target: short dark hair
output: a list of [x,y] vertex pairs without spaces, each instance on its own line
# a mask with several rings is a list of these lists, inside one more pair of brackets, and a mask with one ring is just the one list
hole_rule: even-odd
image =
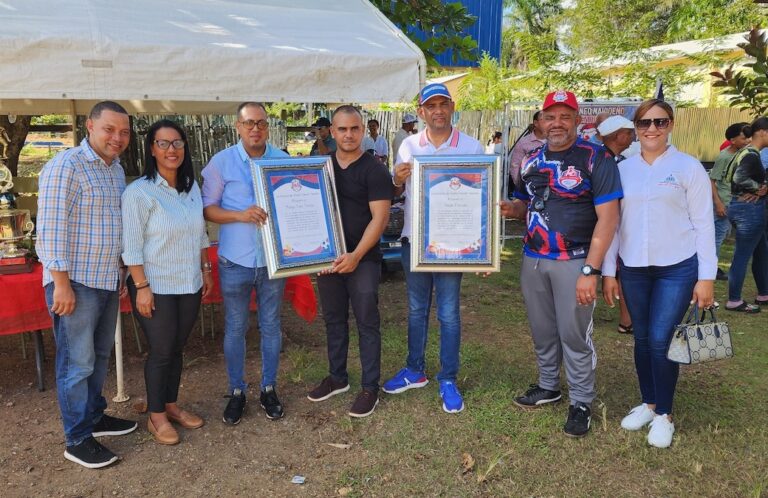
[[117,103],[113,101],[103,101],[94,105],[89,114],[88,119],[97,119],[101,117],[102,112],[106,110],[126,115],[128,115],[127,111],[124,107]]
[[248,107],[257,107],[263,110],[265,114],[268,114],[264,104],[259,102],[251,101],[241,103],[237,108],[236,113],[238,119],[241,115],[242,110]]
[[768,117],[760,117],[756,119],[750,124],[744,127],[743,130],[744,135],[748,138],[752,137],[755,132],[762,130],[768,130]]
[[532,121],[536,121],[540,118],[541,110],[538,110],[534,113]]
[[189,145],[186,134],[182,127],[173,121],[166,119],[161,119],[153,124],[147,132],[145,142],[145,169],[142,176],[147,179],[155,180],[157,175],[157,163],[156,159],[152,154],[152,149],[157,131],[163,128],[171,128],[178,132],[181,138],[184,142],[184,158],[178,172],[176,186],[176,190],[180,193],[184,192],[188,193],[191,189],[194,182],[194,172]]
[[666,112],[670,120],[674,121],[674,112],[671,106],[666,102],[662,100],[658,99],[648,99],[641,103],[637,108],[634,115],[634,120],[635,124],[645,114],[654,107],[658,107]]
[[377,126],[380,126],[380,124],[378,120],[374,118],[370,119],[369,119],[367,123],[369,124],[373,122],[374,124],[375,122]]
[[744,127],[749,124],[745,122],[740,122],[732,124],[726,129],[725,134],[725,138],[729,141],[741,135],[744,131]]
[[332,120],[336,115],[340,113],[351,114],[356,114],[361,117],[361,122],[363,118],[362,114],[358,108],[354,106],[350,105],[341,105],[333,111],[331,118]]

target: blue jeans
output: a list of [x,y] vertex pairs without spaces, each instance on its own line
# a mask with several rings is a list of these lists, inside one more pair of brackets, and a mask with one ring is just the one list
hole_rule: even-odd
[[255,287],[258,307],[258,320],[261,343],[262,370],[261,387],[274,386],[276,382],[282,338],[281,331],[281,307],[285,283],[284,279],[269,280],[266,267],[250,268],[238,265],[219,255],[219,269],[224,308],[225,333],[224,342],[224,352],[230,391],[239,389],[245,392],[247,387],[244,377],[246,345],[246,337],[248,329],[249,306],[252,291]]
[[728,235],[731,229],[731,224],[729,219],[727,215],[722,217],[714,215],[716,252],[718,260],[721,247],[724,241]]
[[[67,446],[77,445],[92,435],[94,425],[101,420],[108,401],[101,394],[114,341],[119,302],[118,292],[91,288],[71,280],[71,286],[75,294],[76,306],[72,314],[67,316],[52,315],[54,336],[56,344],[56,375],[57,393]],[[54,283],[49,283],[45,288],[46,300],[49,310],[53,304]]]
[[729,275],[728,288],[730,301],[738,301],[742,298],[741,293],[750,257],[752,258],[752,271],[759,295],[768,294],[768,245],[766,238],[765,199],[755,202],[744,202],[733,199],[728,209],[728,217],[735,227],[735,247]]
[[666,354],[675,326],[681,322],[689,305],[694,287],[698,278],[698,260],[695,254],[690,258],[671,266],[626,267],[620,259],[621,285],[628,310],[632,319],[635,343],[634,359],[643,403],[656,404],[656,414],[671,414],[674,394],[679,372],[679,364],[668,360]]
[[406,280],[409,306],[408,323],[408,354],[406,365],[412,371],[425,372],[425,352],[427,341],[429,315],[432,301],[433,284],[437,303],[437,317],[440,324],[440,363],[441,369],[437,376],[438,380],[456,380],[459,368],[459,355],[461,339],[460,296],[462,273],[410,272],[410,244],[404,241],[402,247],[402,262]]

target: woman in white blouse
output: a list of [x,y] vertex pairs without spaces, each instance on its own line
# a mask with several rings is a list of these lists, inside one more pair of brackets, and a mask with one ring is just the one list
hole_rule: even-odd
[[123,260],[129,269],[128,288],[134,311],[149,343],[149,352],[145,366],[145,378],[149,416],[147,424],[156,441],[162,444],[177,444],[179,437],[171,421],[189,429],[200,428],[204,422],[200,417],[180,408],[177,401],[183,362],[183,349],[197,317],[201,300],[212,288],[211,267],[207,255],[208,240],[204,223],[200,190],[195,181],[190,152],[183,129],[170,120],[161,120],[151,126],[146,135],[146,158],[144,175],[128,186],[122,196],[123,240]]
[[629,430],[639,430],[649,424],[648,444],[665,449],[671,444],[674,428],[672,420],[672,405],[680,366],[665,357],[676,324],[681,322],[690,304],[694,301],[701,310],[712,306],[717,263],[715,248],[713,212],[710,181],[702,163],[667,143],[674,126],[674,117],[672,107],[660,100],[652,99],[644,102],[637,109],[634,121],[642,152],[621,162],[619,168],[624,193],[619,230],[603,265],[603,295],[610,306],[618,299],[617,266],[621,275],[621,285],[634,328],[635,346],[634,356],[642,400],[622,421],[622,428]]

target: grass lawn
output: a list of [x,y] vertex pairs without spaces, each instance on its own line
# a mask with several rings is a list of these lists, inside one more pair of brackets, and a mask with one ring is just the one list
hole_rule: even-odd
[[[530,412],[517,409],[510,400],[538,378],[519,281],[520,241],[510,241],[504,252],[503,272],[486,279],[467,274],[462,290],[463,326],[462,367],[458,384],[465,396],[466,411],[452,416],[441,411],[436,380],[424,388],[397,395],[384,395],[374,416],[359,421],[341,417],[336,422],[339,439],[361,443],[365,456],[337,469],[339,494],[350,496],[732,496],[768,497],[768,397],[765,390],[768,385],[768,313],[749,315],[721,311],[719,317],[732,325],[736,355],[732,360],[682,368],[675,405],[676,435],[671,449],[654,449],[646,443],[646,431],[628,432],[619,428],[621,418],[640,401],[634,366],[632,338],[616,333],[617,310],[607,308],[601,301],[595,312],[595,341],[598,353],[598,397],[593,406],[592,434],[577,441],[562,434],[568,402]],[[382,286],[381,302],[383,331],[382,382],[403,366],[406,353],[404,287],[401,276]],[[290,382],[302,383],[323,377],[326,364],[323,350],[296,348],[288,350]],[[430,378],[438,371],[438,334],[433,314],[427,359]],[[350,348],[350,384],[359,385],[357,347],[354,341]],[[725,303],[725,282],[717,282],[716,300]],[[751,301],[755,288],[749,277],[744,296]],[[343,412],[348,400],[330,400]],[[729,261],[732,247],[727,246],[722,258]]]

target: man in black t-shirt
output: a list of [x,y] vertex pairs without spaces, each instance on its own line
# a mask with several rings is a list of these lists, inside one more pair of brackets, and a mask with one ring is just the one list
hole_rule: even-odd
[[549,94],[543,103],[541,119],[548,143],[530,154],[523,164],[521,174],[524,189],[515,192],[516,200],[501,203],[502,216],[528,219],[521,273],[521,283],[539,368],[539,381],[524,394],[514,399],[514,403],[524,409],[534,409],[560,400],[560,366],[564,364],[569,387],[570,406],[564,430],[567,436],[582,437],[589,431],[591,419],[591,404],[595,396],[595,352],[592,342],[592,317],[602,261],[615,233],[619,218],[619,200],[623,195],[616,162],[603,146],[590,143],[576,137],[580,120],[576,98],[572,92],[558,91]]
[[364,417],[372,414],[378,402],[381,350],[380,318],[378,307],[378,289],[382,256],[379,246],[379,240],[388,222],[393,190],[391,177],[387,169],[370,154],[361,150],[364,128],[362,116],[354,106],[340,106],[333,114],[331,130],[338,149],[331,154],[334,168],[335,183],[347,252],[335,261],[332,269],[322,272],[317,280],[323,316],[326,324],[329,374],[307,397],[312,401],[321,401],[348,390],[347,358],[349,342],[348,310],[351,303],[358,329],[360,356],[362,368],[362,389],[348,413],[353,417]]

